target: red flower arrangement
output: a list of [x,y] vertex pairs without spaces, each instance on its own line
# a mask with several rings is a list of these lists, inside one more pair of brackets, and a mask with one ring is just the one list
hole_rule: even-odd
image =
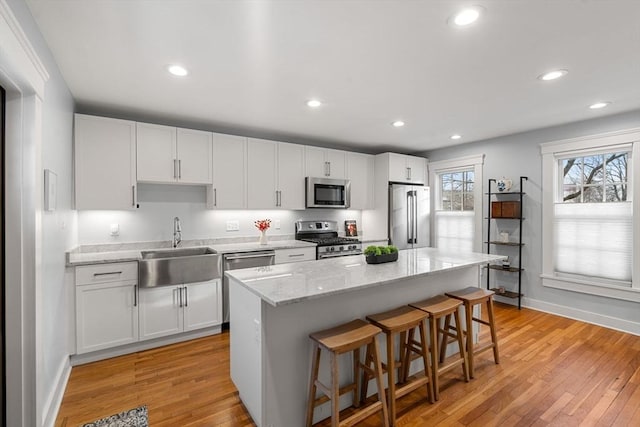
[[265,231],[269,229],[270,228],[271,220],[269,219],[266,219],[262,220],[256,220],[254,223],[256,227],[260,232]]

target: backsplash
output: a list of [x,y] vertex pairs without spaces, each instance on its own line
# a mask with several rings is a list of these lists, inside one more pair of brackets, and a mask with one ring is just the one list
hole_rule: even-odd
[[[173,218],[177,216],[181,219],[183,240],[191,240],[229,238],[235,239],[250,238],[257,238],[259,233],[254,224],[255,220],[268,218],[273,221],[268,232],[270,236],[294,237],[294,222],[299,219],[310,220],[318,219],[338,221],[341,233],[344,233],[344,221],[354,219],[358,222],[358,227],[361,235],[361,210],[311,209],[295,211],[287,210],[211,210],[206,208],[205,199],[205,188],[201,186],[141,185],[139,189],[139,209],[132,211],[78,211],[78,245],[87,245],[136,242],[171,241],[173,234]],[[227,221],[238,221],[239,231],[227,231]],[[118,224],[118,236],[110,236],[111,224]],[[276,229],[279,221],[280,228]]]

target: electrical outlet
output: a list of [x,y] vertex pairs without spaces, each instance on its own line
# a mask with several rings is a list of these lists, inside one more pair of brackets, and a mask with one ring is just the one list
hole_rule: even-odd
[[239,222],[238,220],[234,220],[232,221],[227,221],[226,224],[226,231],[239,231]]
[[110,235],[113,236],[118,236],[119,234],[119,224],[117,223],[112,223],[114,224],[110,224]]
[[281,227],[281,221],[278,219],[277,219],[273,221],[274,229],[279,230]]

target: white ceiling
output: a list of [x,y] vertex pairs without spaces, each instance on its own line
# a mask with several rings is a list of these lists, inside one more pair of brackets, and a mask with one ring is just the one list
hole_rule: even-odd
[[[180,122],[197,123],[214,130],[237,129],[248,134],[276,135],[287,141],[314,141],[377,152],[387,149],[410,152],[427,150],[455,143],[448,138],[455,133],[463,134],[462,143],[640,108],[640,0],[479,0],[470,2],[451,0],[404,0],[334,1],[282,0],[276,1],[152,0],[26,0],[81,110],[118,112],[133,117],[154,117]],[[483,18],[468,28],[454,28],[446,22],[460,7],[471,4],[484,6]],[[548,83],[536,79],[542,72],[559,68],[570,70],[566,77]],[[187,78],[175,78],[166,72],[167,64],[181,63],[191,71]],[[590,110],[587,106],[601,99],[614,102],[603,110]],[[304,104],[312,97],[324,101],[323,107],[313,110]],[[393,128],[390,123],[398,118],[407,122],[404,128]]]

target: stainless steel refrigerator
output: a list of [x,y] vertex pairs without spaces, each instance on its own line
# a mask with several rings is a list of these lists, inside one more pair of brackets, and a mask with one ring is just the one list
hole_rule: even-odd
[[430,194],[429,187],[413,185],[399,184],[389,184],[389,216],[388,232],[390,244],[394,245],[400,249],[406,249],[430,246]]

